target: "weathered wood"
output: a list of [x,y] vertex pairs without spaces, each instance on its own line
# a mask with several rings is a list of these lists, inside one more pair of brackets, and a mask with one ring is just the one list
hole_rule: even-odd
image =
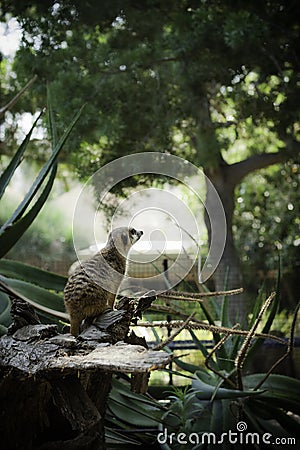
[[141,346],[128,344],[121,342],[116,343],[118,344],[101,346],[100,343],[95,349],[84,355],[77,354],[75,355],[58,357],[50,361],[46,362],[48,370],[58,369],[63,371],[90,370],[102,370],[111,372],[132,373],[143,373],[158,369],[163,367],[170,362],[170,355],[164,352],[154,351],[148,350]]
[[52,393],[52,397],[55,404],[59,409],[64,417],[69,423],[72,430],[84,431],[90,428],[100,421],[101,416],[96,407],[90,399],[79,380],[77,376],[69,376],[64,378],[60,377],[51,381]]
[[32,377],[20,377],[20,374],[12,371],[1,371],[0,392],[0,424],[1,448],[8,450],[22,448],[22,450],[31,450],[39,438],[39,430],[46,430],[49,425],[50,420],[51,388],[49,384],[46,380],[36,380]]
[[69,334],[59,334],[55,325],[41,325],[32,307],[17,300],[13,306],[13,324],[10,328],[9,333],[0,339],[0,432],[2,447],[8,449],[36,449],[43,450],[66,449],[105,450],[104,421],[107,401],[110,390],[113,372],[132,373],[132,387],[137,393],[146,391],[150,371],[164,367],[170,362],[171,356],[165,352],[148,350],[145,340],[130,332],[130,325],[155,298],[144,298],[138,299],[121,299],[118,310],[105,312],[90,323],[86,323],[82,332],[77,339]]
[[149,377],[149,372],[146,372],[142,373],[132,373],[131,378],[131,389],[133,392],[140,393],[145,393],[147,392]]
[[[104,419],[107,406],[108,399],[111,388],[113,372],[105,372],[101,370],[89,372],[89,375],[86,380],[86,384],[85,389],[90,398],[92,398],[94,403],[102,418]],[[100,420],[98,428],[99,440],[102,446],[105,448],[105,435],[104,420]]]

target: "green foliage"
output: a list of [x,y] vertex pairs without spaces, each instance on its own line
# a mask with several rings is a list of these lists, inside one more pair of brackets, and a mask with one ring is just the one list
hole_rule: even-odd
[[[129,449],[136,445],[145,445],[149,448],[155,448],[155,443],[158,431],[158,424],[167,423],[171,426],[174,421],[178,423],[178,418],[175,413],[168,413],[167,408],[160,403],[149,396],[133,393],[128,382],[115,379],[113,379],[112,390],[109,396],[107,413],[106,414],[106,443],[112,450],[118,448]],[[162,418],[166,415],[164,420]]]
[[66,282],[66,278],[62,276],[46,271],[37,268],[32,266],[26,265],[20,262],[1,259],[0,262],[0,273],[6,277],[10,278],[14,278],[38,285],[43,288],[50,290],[57,291],[62,291]]
[[[49,195],[55,178],[57,166],[57,158],[73,128],[78,121],[82,108],[78,112],[59,140],[58,137],[51,102],[50,91],[48,97],[48,117],[52,140],[52,153],[21,202],[3,224],[0,230],[0,259],[12,248],[13,248],[35,219],[44,205]],[[25,296],[29,302],[45,314],[62,317],[58,312],[64,312],[62,297],[52,291],[61,291],[65,283],[64,278],[23,264],[1,260],[0,265],[0,287],[2,310],[0,317],[1,323],[5,327],[11,322],[8,316],[10,305],[8,294]],[[40,115],[0,177],[0,199],[2,198],[8,185],[12,181],[14,173],[24,157],[32,132],[39,120]],[[4,327],[1,332],[6,332]]]
[[[119,156],[133,152],[155,150],[177,153],[204,167],[219,164],[221,148],[225,158],[233,143],[222,140],[222,134],[232,122],[231,131],[234,142],[247,134],[249,139],[253,135],[254,143],[247,148],[248,153],[261,151],[260,141],[269,128],[274,134],[274,145],[277,150],[281,139],[294,135],[293,126],[298,122],[297,81],[297,61],[295,57],[299,36],[296,19],[300,7],[295,3],[291,8],[275,0],[266,5],[256,2],[234,4],[230,1],[192,4],[186,1],[179,3],[149,0],[138,6],[130,1],[118,2],[92,0],[85,7],[79,2],[72,2],[72,8],[66,0],[54,5],[33,2],[32,7],[14,5],[8,9],[21,19],[25,31],[22,46],[17,55],[14,66],[20,81],[34,72],[39,75],[35,101],[40,102],[44,96],[44,80],[52,81],[53,93],[57,100],[57,113],[63,118],[67,117],[84,102],[93,99],[88,104],[85,117],[80,123],[68,144],[69,149],[81,147],[81,152],[72,152],[76,168],[82,177],[94,172],[95,168]],[[250,120],[260,132],[254,136],[247,125]],[[184,146],[174,142],[174,134],[182,134]],[[284,22],[285,26],[277,28],[274,24]]]
[[[230,334],[221,341],[223,333],[214,333],[214,341],[217,346],[213,349],[213,358],[200,342],[198,346],[206,359],[208,370],[192,367],[176,358],[176,364],[194,375],[191,388],[186,392],[187,398],[183,401],[183,393],[176,390],[174,396],[170,397],[171,403],[169,411],[174,412],[180,417],[184,418],[177,427],[176,433],[185,433],[186,437],[191,433],[197,433],[200,437],[203,433],[212,432],[216,434],[216,442],[222,433],[236,432],[238,421],[244,421],[247,426],[247,432],[261,434],[269,433],[274,437],[292,437],[300,438],[298,423],[300,410],[296,392],[299,393],[300,381],[286,376],[273,374],[271,367],[269,372],[256,374],[238,373],[237,357],[241,352],[246,339],[245,336]],[[244,357],[243,366],[255,357],[258,347],[262,344],[263,339],[250,339]],[[261,328],[263,333],[269,333],[278,307],[278,294]],[[259,297],[253,310],[253,314],[249,325],[250,329],[257,328],[261,319],[261,312],[262,298]],[[223,307],[212,305],[214,309],[218,310],[218,317],[226,317],[225,311],[228,307],[224,298]],[[232,448],[225,439],[220,448]],[[230,325],[226,319],[219,324],[226,327]],[[169,448],[181,448],[177,442]],[[290,339],[293,340],[294,319]],[[210,448],[207,442],[201,448]],[[187,448],[194,448],[191,443]],[[223,316],[219,313],[223,308]],[[196,342],[193,332],[191,331],[192,336]],[[212,318],[208,317],[211,324]]]
[[300,267],[299,258],[300,234],[299,229],[300,219],[299,191],[300,175],[299,164],[295,162],[288,162],[282,167],[270,168],[247,178],[240,186],[237,192],[237,205],[234,217],[234,230],[238,248],[247,273],[251,274],[248,281],[258,289],[256,276],[258,268],[266,273],[273,269],[277,256],[276,247],[280,254],[283,266],[283,274],[295,273],[298,280]]
[[[180,433],[184,433],[187,441],[185,448],[190,449],[195,448],[195,443],[189,443],[188,439],[192,432],[198,435],[200,444],[203,433],[215,433],[215,440],[210,440],[211,444],[217,443],[221,438],[222,433],[237,433],[237,422],[245,421],[248,430],[244,432],[244,439],[246,433],[257,433],[262,438],[263,433],[270,433],[273,437],[288,437],[299,438],[299,428],[296,420],[289,412],[299,415],[298,399],[293,396],[292,392],[299,392],[300,384],[298,380],[278,375],[271,375],[259,391],[256,387],[265,375],[263,374],[249,375],[245,377],[245,391],[236,391],[218,387],[218,380],[212,376],[208,376],[204,373],[199,372],[195,374],[191,389],[187,394],[187,401],[181,403],[177,397],[171,404],[170,413],[175,412],[181,417],[186,419],[175,432],[175,437]],[[229,440],[225,437],[222,442],[217,445],[219,449],[232,449],[237,447],[232,443],[230,446]],[[198,447],[205,449],[214,448],[209,445],[208,440],[204,438],[203,445]],[[173,438],[173,445],[167,448],[177,449],[183,448]],[[248,441],[247,448],[257,448]],[[182,408],[177,408],[181,404]]]
[[[20,238],[35,219],[46,201],[52,188],[56,173],[57,167],[57,158],[72,129],[78,120],[81,113],[81,109],[77,114],[68,127],[61,139],[57,141],[55,125],[53,121],[51,106],[49,104],[49,120],[51,128],[53,144],[52,154],[40,172],[36,179],[20,204],[2,226],[0,230],[0,257],[3,257],[14,245]],[[2,174],[0,180],[0,200],[3,195],[16,169],[19,165],[26,149],[33,130],[37,123],[37,119],[30,131],[7,167]],[[44,182],[49,174],[46,185],[42,188]],[[32,209],[26,212],[29,207]],[[37,198],[35,195],[39,193]]]
[[[222,344],[223,352],[213,351],[213,357],[208,361],[213,370],[204,369],[184,363],[179,358],[174,359],[178,366],[191,373],[191,385],[184,388],[175,387],[167,398],[168,402],[161,403],[147,396],[142,396],[131,392],[128,383],[115,380],[109,402],[106,433],[110,448],[132,448],[136,445],[147,445],[147,448],[155,448],[155,440],[160,432],[168,440],[159,447],[166,450],[183,448],[176,438],[183,432],[186,441],[185,448],[189,449],[200,448],[207,449],[214,448],[209,445],[205,433],[215,433],[214,441],[210,441],[211,444],[218,441],[223,433],[238,433],[237,424],[242,421],[246,423],[247,428],[241,437],[245,439],[246,433],[254,433],[262,439],[263,434],[268,433],[273,437],[300,439],[298,422],[300,415],[300,381],[289,377],[272,373],[273,372],[249,374],[245,371],[242,376],[242,388],[236,384],[237,369],[234,361],[239,353],[247,335],[228,335],[226,341],[221,342],[224,333],[214,333],[215,343]],[[257,301],[249,327],[252,328],[261,319],[261,306],[265,303],[260,296]],[[278,295],[262,327],[264,332],[270,331],[277,307]],[[247,352],[249,358],[253,358],[256,354],[250,351],[257,347],[257,343],[264,340],[256,338],[250,341]],[[223,443],[219,443],[218,449],[236,449],[235,444],[230,444],[229,439],[223,438]],[[229,326],[226,311],[228,306],[225,298],[222,307],[224,321],[217,326]],[[195,439],[192,444],[188,440],[191,433],[200,440],[204,436],[203,445],[195,446]],[[200,344],[199,349],[207,359],[209,352]],[[257,448],[251,440],[247,442],[247,449]],[[220,306],[214,302],[213,309],[220,311]],[[223,365],[225,356],[227,366]],[[295,327],[295,318],[291,328]],[[217,325],[210,316],[210,321]]]
[[[48,207],[42,209],[36,219],[7,254],[6,258],[22,261],[29,263],[33,260],[36,265],[40,260],[43,265],[56,261],[60,258],[69,259],[71,264],[76,259],[76,255],[73,247],[72,230],[72,225],[65,217],[62,211],[56,207],[55,200],[48,199]],[[8,215],[13,209],[14,204],[19,200],[13,195],[8,195],[1,200],[0,223],[4,223]]]

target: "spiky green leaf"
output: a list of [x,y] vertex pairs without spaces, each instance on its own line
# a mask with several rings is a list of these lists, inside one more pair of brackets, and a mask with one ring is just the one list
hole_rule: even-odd
[[55,311],[61,313],[61,318],[65,314],[65,310],[62,297],[45,289],[27,282],[11,278],[7,278],[0,275],[0,280],[3,284],[8,286],[18,293],[26,297],[31,304],[38,309],[51,313],[55,315]]
[[17,151],[14,155],[7,167],[1,175],[0,180],[0,200],[5,192],[5,190],[14,174],[22,159],[24,153],[30,140],[32,133],[35,127],[43,112],[41,112],[37,118]]
[[53,184],[56,174],[56,163],[52,170],[49,178],[45,187],[43,191],[34,205],[26,215],[16,222],[10,224],[5,230],[4,227],[1,235],[0,233],[0,258],[2,258],[15,244],[25,232],[29,227],[35,219],[48,197],[52,188]]
[[67,128],[65,132],[55,147],[53,151],[51,156],[41,170],[39,174],[33,183],[23,200],[11,216],[6,222],[1,229],[3,231],[21,218],[39,190],[47,176],[50,170],[55,166],[58,156],[71,132],[78,120],[82,112],[84,105],[77,113]]
[[63,291],[67,278],[63,276],[50,272],[41,269],[16,261],[6,259],[2,259],[0,262],[0,273],[6,277],[10,278],[14,278],[28,282],[50,290],[57,291]]

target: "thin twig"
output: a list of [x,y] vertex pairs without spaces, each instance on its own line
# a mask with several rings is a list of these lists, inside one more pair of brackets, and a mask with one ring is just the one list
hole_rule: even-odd
[[239,294],[243,292],[243,288],[238,288],[240,289],[236,289],[227,291],[209,292],[205,293],[206,292],[192,293],[188,292],[168,291],[163,293],[159,293],[158,296],[160,298],[172,299],[181,301],[198,302],[202,302],[204,298],[210,297],[235,295]]
[[300,305],[300,301],[296,306],[295,310],[292,323],[289,339],[288,341],[286,353],[277,360],[268,371],[262,379],[257,385],[254,389],[254,390],[258,390],[263,384],[278,365],[282,362],[291,354],[294,349],[294,337],[296,324],[297,316],[299,311]]
[[173,341],[176,336],[186,327],[195,314],[195,312],[193,312],[183,323],[181,327],[164,341],[163,341],[153,348],[153,350],[160,350],[164,347],[168,345],[171,341]]
[[239,390],[243,390],[242,373],[242,369],[248,349],[251,344],[251,339],[255,336],[255,332],[265,312],[270,305],[274,298],[276,294],[274,291],[267,299],[263,305],[253,325],[249,331],[239,351],[235,360],[235,366],[237,370],[237,382]]
[[[213,368],[213,367],[209,365],[209,362],[215,352],[221,348],[221,347],[232,334],[233,333],[229,333],[225,335],[220,339],[220,340],[213,348],[206,358],[205,361],[205,366],[210,370],[220,377],[226,382],[230,384],[234,389],[237,389],[237,387],[229,378]],[[233,326],[233,330],[237,327],[239,326],[237,325]]]
[[[153,311],[177,315],[184,316],[183,312],[177,308],[171,307],[164,305],[154,305],[152,304],[149,309],[149,311]],[[187,318],[187,315],[186,316]]]
[[[186,327],[187,329],[200,330],[206,330],[212,332],[212,333],[229,334],[244,336],[248,335],[249,331],[245,330],[230,328],[208,324],[196,319],[194,319],[192,323],[189,323]],[[153,323],[147,322],[139,322],[132,326],[147,327],[158,327],[162,328],[165,327],[174,328],[181,327],[184,321],[181,320],[168,322],[166,321],[154,321]],[[281,344],[286,345],[286,341],[279,337],[271,334],[263,333],[255,333],[253,337],[266,339],[267,338],[271,339]]]

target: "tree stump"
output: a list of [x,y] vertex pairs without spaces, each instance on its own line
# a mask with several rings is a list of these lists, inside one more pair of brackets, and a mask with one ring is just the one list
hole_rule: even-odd
[[105,449],[104,419],[113,373],[132,373],[132,389],[137,392],[146,391],[149,371],[164,367],[170,363],[171,356],[165,352],[149,350],[144,339],[136,336],[132,331],[129,335],[130,325],[155,298],[147,296],[137,300],[124,298],[119,303],[117,310],[105,312],[91,323],[85,325],[84,331],[76,338],[68,334],[59,334],[56,325],[44,325],[40,323],[32,307],[22,300],[13,300],[12,315],[14,321],[7,334],[0,339],[0,432],[2,447],[6,449],[37,449],[41,450],[52,449],[80,450]]

